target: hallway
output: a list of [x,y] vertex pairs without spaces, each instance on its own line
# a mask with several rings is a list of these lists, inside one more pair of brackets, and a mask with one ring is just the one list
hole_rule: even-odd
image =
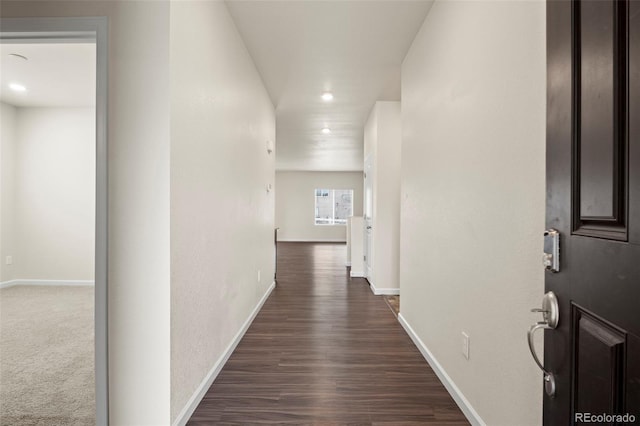
[[[95,39],[95,120],[96,183],[104,196],[96,201],[92,238],[83,238],[102,260],[90,268],[99,300],[95,311],[96,425],[277,424],[458,424],[534,426],[569,423],[549,420],[550,405],[570,417],[577,394],[569,365],[580,353],[576,339],[566,338],[577,308],[593,309],[569,294],[575,290],[636,288],[623,255],[610,262],[600,256],[577,270],[568,240],[600,245],[612,237],[610,254],[639,243],[640,227],[632,224],[639,194],[635,162],[640,140],[639,93],[640,2],[381,0],[184,0],[124,1],[0,0],[0,41],[17,49],[44,38],[82,44]],[[31,208],[7,188],[28,171],[20,157],[32,151],[19,142],[23,120],[18,128],[0,125],[0,287],[17,279],[67,281],[76,279],[59,261],[69,250],[42,257],[14,237],[19,229],[38,239],[41,228],[19,225],[39,211],[52,211],[48,201]],[[0,103],[8,92],[24,101],[62,87],[29,81],[32,69],[49,70],[35,56],[11,49],[0,62],[17,64],[14,77],[2,71]],[[560,302],[558,333],[538,328],[530,348],[527,336],[543,317],[542,296],[552,290]],[[598,355],[596,366],[613,368],[607,378],[640,371],[623,350],[616,350],[615,364]],[[59,225],[73,214],[74,203],[90,200],[77,192],[58,214],[48,217]],[[541,367],[560,376],[555,401],[545,392]],[[634,315],[613,322],[594,310],[592,317],[637,336],[640,332],[625,325]],[[581,92],[597,101],[588,115],[572,94]],[[42,160],[67,174],[61,150]],[[396,319],[383,297],[401,295],[401,311]],[[552,274],[540,259],[546,247],[561,272]],[[274,284],[276,227],[281,245],[277,288]],[[612,298],[587,297],[621,316]],[[593,24],[587,55],[574,55]],[[573,271],[581,272],[585,286],[565,285]],[[628,400],[628,387],[598,386]],[[576,42],[554,42],[552,29],[561,22],[558,32]],[[66,225],[56,227],[65,243],[74,235]],[[350,275],[345,266],[346,241],[352,246]],[[39,270],[48,264],[60,271],[48,278]],[[549,215],[548,202],[558,203],[562,215]],[[610,342],[634,346],[616,332]],[[562,136],[562,146],[546,144],[555,135]],[[556,6],[566,18],[550,19]],[[588,268],[609,275],[601,281]],[[548,176],[578,170],[552,181]],[[620,400],[619,407],[640,407]],[[584,235],[574,232],[584,222]]]
[[468,425],[466,419],[398,322],[382,297],[373,295],[364,279],[351,279],[344,265],[346,246],[342,244],[320,243],[282,243],[278,244],[278,284],[242,340],[192,416],[189,425],[205,425],[225,423],[304,424],[400,424],[404,422],[439,425]]

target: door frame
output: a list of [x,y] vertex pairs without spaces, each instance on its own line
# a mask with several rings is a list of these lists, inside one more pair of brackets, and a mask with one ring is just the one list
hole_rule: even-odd
[[108,22],[106,17],[65,17],[63,18],[0,18],[0,43],[52,43],[92,41],[96,44],[96,178],[95,207],[95,279],[94,296],[95,358],[96,424],[100,426],[109,425],[108,382],[108,167],[108,136],[107,132],[108,116],[107,92],[108,88]]
[[[373,284],[373,269],[372,265],[373,261],[373,233],[372,228],[367,229],[367,227],[373,227],[374,197],[374,185],[372,173],[375,158],[373,154],[369,154],[364,161],[363,203],[363,252],[365,259],[363,265],[363,274],[369,283]],[[370,182],[371,192],[367,195],[367,182]],[[370,206],[370,215],[367,217],[368,203]]]

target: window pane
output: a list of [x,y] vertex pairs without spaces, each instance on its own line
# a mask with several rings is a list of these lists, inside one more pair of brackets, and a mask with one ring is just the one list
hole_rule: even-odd
[[353,190],[335,190],[335,222],[345,224],[348,217],[352,216],[353,208]]
[[347,218],[353,215],[353,190],[315,189],[315,225],[330,225],[337,224],[342,225],[346,224]]
[[316,189],[315,212],[315,224],[329,224],[333,223],[333,207],[332,203],[331,190],[325,189]]

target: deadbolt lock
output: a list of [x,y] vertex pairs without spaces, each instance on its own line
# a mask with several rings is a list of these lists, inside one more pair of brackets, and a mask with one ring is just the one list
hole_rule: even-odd
[[546,270],[553,272],[560,272],[560,232],[554,229],[549,229],[544,232],[544,245],[543,264]]

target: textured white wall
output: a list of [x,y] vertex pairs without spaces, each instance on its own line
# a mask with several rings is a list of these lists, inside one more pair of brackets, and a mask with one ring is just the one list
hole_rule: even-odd
[[[543,292],[543,269],[540,262],[545,200],[545,3],[540,1],[514,2],[453,2],[439,1],[434,4],[402,65],[402,111],[403,129],[402,162],[401,313],[488,426],[541,425],[541,376],[529,353],[524,335],[536,318],[528,310],[539,305]],[[461,331],[470,334],[470,358],[467,362],[461,352]]]
[[346,225],[315,225],[315,189],[321,188],[334,189],[354,189],[353,206],[353,216],[362,216],[363,172],[311,172],[277,171],[276,176],[276,224],[280,229],[278,235],[279,241],[325,241],[346,242]]
[[[174,420],[223,353],[273,281],[274,269],[274,192],[265,191],[268,184],[274,185],[275,153],[267,154],[266,140],[275,140],[275,111],[261,79],[223,2],[182,1],[171,4],[171,352],[171,416]],[[257,271],[261,271],[261,280],[257,280]]]
[[363,249],[364,239],[363,233],[364,229],[364,222],[362,216],[352,216],[349,220],[348,232],[351,232],[348,236],[350,240],[348,244],[348,261],[351,267],[350,272],[351,276],[357,276],[359,277],[364,276],[364,265],[363,261],[364,251]]
[[109,22],[109,108],[108,128],[109,162],[109,358],[110,423],[116,425],[162,425],[170,422],[170,378],[169,169],[169,2],[165,0],[147,1],[8,1],[2,0],[2,17],[108,16]]
[[169,167],[170,117],[169,94],[169,2],[162,0],[150,2],[138,1],[115,2],[113,14],[110,18],[109,153],[109,352],[111,425],[168,425],[170,418],[170,275]]
[[14,186],[16,131],[16,108],[11,105],[0,102],[0,282],[9,281],[15,279],[15,265],[5,265],[6,256],[13,256],[16,252],[15,239],[14,204],[15,206],[14,195],[15,190]]
[[87,280],[94,280],[95,218],[95,145],[95,108],[17,108],[16,127],[17,134],[14,159],[14,197],[13,210],[15,229],[15,249],[13,255],[14,279]]
[[364,132],[365,160],[368,155],[373,156],[371,173],[373,198],[372,213],[372,272],[370,279],[376,288],[399,288],[400,224],[400,188],[401,144],[402,130],[400,102],[378,101],[374,106],[366,123]]

